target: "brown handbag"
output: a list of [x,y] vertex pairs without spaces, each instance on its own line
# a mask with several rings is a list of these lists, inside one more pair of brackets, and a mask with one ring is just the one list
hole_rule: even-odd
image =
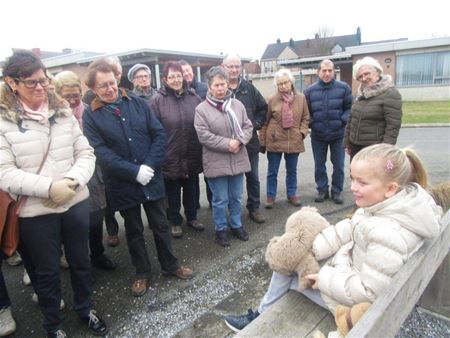
[[6,192],[0,190],[0,237],[1,249],[7,256],[11,256],[17,249],[19,242],[19,223],[18,221],[20,209],[25,199],[24,198],[20,198],[16,201]]
[[[17,249],[19,242],[19,216],[20,210],[27,198],[27,196],[20,196],[17,201],[11,198],[11,196],[7,192],[0,190],[0,245],[1,249],[7,256],[11,256]],[[47,158],[49,152],[51,141],[51,125],[49,131],[49,142],[47,150],[37,172],[39,174]]]

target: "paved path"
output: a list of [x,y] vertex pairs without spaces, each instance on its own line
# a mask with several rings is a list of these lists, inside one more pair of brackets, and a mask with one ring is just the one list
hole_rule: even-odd
[[[249,242],[233,240],[230,248],[221,248],[213,243],[214,231],[211,220],[211,212],[203,195],[199,217],[208,227],[203,233],[196,233],[184,227],[185,235],[182,240],[173,240],[174,249],[183,264],[193,267],[197,277],[190,281],[180,281],[173,278],[160,276],[160,267],[156,260],[151,233],[147,230],[147,244],[150,251],[153,270],[149,292],[144,297],[137,299],[132,297],[130,291],[133,269],[131,265],[122,228],[120,233],[121,245],[115,248],[107,248],[107,253],[118,262],[119,268],[111,273],[94,270],[95,286],[94,297],[95,307],[108,323],[111,337],[225,337],[233,335],[220,318],[224,313],[243,313],[250,307],[256,307],[268,284],[270,272],[264,261],[264,251],[269,239],[282,233],[286,217],[296,210],[285,201],[284,176],[280,178],[278,198],[273,210],[265,211],[267,223],[260,225],[249,220],[244,210],[243,217],[244,223],[250,234]],[[446,127],[429,128],[403,128],[400,133],[399,146],[413,145],[421,155],[428,169],[432,183],[450,179],[450,128]],[[5,263],[3,267],[13,305],[13,312],[18,324],[17,333],[12,337],[44,337],[45,333],[41,326],[41,316],[37,305],[31,301],[32,288],[23,286],[21,280],[23,267],[9,267]],[[298,190],[304,205],[316,205],[331,223],[339,221],[353,206],[349,189],[349,180],[346,181],[345,204],[338,206],[329,201],[322,204],[314,204],[315,187],[313,176],[313,164],[309,138],[305,154],[300,155],[298,170]],[[72,303],[68,271],[62,271],[63,293],[67,304],[65,328],[70,337],[85,337],[89,336],[78,320],[74,312],[70,310]],[[266,157],[260,155],[261,196],[265,196],[265,175],[267,167]],[[280,173],[285,172],[282,164]]]

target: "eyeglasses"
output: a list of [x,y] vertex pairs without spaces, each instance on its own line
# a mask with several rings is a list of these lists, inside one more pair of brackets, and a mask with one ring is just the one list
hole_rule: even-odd
[[175,80],[179,80],[183,79],[183,76],[179,74],[177,75],[171,75],[166,78],[171,81]]
[[241,67],[241,65],[225,65],[224,64],[225,68],[230,69],[240,69]]
[[283,81],[285,82],[281,82],[277,83],[277,86],[280,87],[285,86],[289,86],[291,85],[291,81]]
[[23,80],[18,78],[15,78],[13,79],[24,84],[25,87],[29,89],[33,89],[37,86],[38,82],[42,87],[47,87],[50,83],[50,81],[47,77],[36,80],[32,79]]
[[110,87],[114,88],[115,87],[117,86],[117,81],[112,81],[108,82],[101,84],[95,87],[99,90],[105,91]]
[[149,75],[138,75],[140,76],[135,76],[134,79],[140,79],[138,80],[148,79],[149,77]]
[[62,98],[68,101],[71,100],[77,100],[81,98],[81,94],[72,94],[70,95],[61,96],[64,97]]

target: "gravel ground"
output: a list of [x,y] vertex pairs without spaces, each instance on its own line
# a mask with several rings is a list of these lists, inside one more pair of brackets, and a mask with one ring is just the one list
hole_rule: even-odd
[[396,336],[396,338],[427,338],[450,337],[450,327],[449,323],[434,316],[428,314],[423,311],[417,306],[410,314],[401,327],[399,331]]

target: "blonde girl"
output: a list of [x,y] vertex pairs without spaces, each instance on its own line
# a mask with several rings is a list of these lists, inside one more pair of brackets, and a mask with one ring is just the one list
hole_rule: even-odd
[[[316,259],[323,260],[333,256],[321,269],[318,274],[306,276],[312,281],[312,289],[305,290],[304,294],[318,304],[333,311],[338,303],[349,306],[362,302],[373,302],[413,253],[417,251],[425,240],[437,236],[440,228],[439,221],[443,211],[435,203],[433,199],[424,189],[427,185],[427,174],[423,164],[417,154],[412,149],[401,149],[389,144],[377,144],[365,148],[356,154],[351,163],[351,190],[358,208],[353,216],[323,230],[313,242],[313,251]],[[287,276],[274,272],[269,288],[260,305],[259,310],[243,316],[225,316],[225,322],[234,330],[243,328],[253,319],[286,293],[290,289],[296,289],[298,276]]]

